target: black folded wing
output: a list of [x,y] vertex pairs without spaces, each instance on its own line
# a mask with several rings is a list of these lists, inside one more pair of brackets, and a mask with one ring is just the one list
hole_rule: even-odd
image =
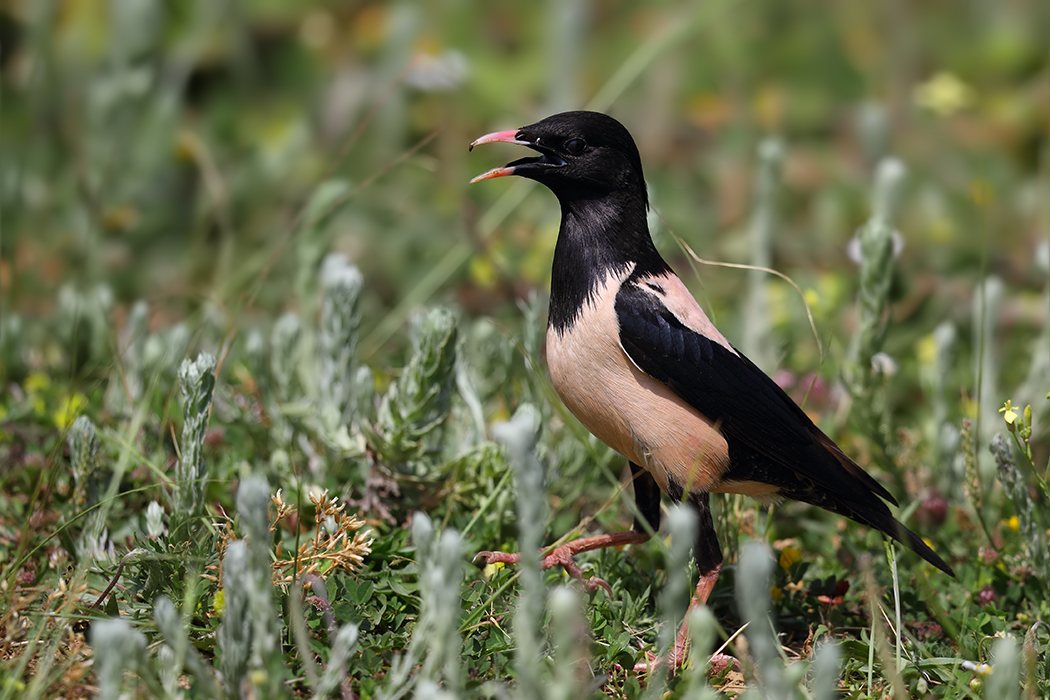
[[[812,503],[874,527],[907,544],[935,566],[951,574],[951,570],[920,538],[895,520],[879,497],[897,505],[893,496],[836,446],[780,387],[748,359],[683,323],[656,294],[628,282],[619,290],[615,305],[621,345],[634,364],[642,371],[661,382],[718,426],[730,445],[732,464],[723,479],[727,481],[756,481],[777,486],[785,497]],[[746,458],[733,459],[734,450]]]

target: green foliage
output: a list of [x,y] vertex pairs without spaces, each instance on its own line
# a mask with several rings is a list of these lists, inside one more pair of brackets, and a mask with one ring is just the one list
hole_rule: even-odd
[[[993,439],[990,448],[995,458],[998,478],[1002,485],[1006,496],[1012,504],[1017,520],[1017,530],[1025,561],[1035,575],[1035,580],[1046,585],[1050,580],[1050,516],[1045,508],[1038,508],[1034,502],[1026,479],[1021,473],[1014,462],[1012,445],[998,432]],[[1044,488],[1043,499],[1049,495]]]
[[203,488],[206,472],[203,452],[215,383],[216,360],[211,354],[203,353],[194,361],[184,360],[179,370],[179,380],[185,402],[183,427],[179,458],[175,472],[175,481],[172,504],[172,530],[176,531],[188,521],[197,517],[202,508]]
[[[1041,697],[1050,682],[1047,438],[1044,398],[1049,388],[1048,204],[1046,3],[905,4],[774,2],[590,6],[580,0],[548,3],[80,2],[34,1],[1,8],[0,209],[0,698],[100,697],[670,697]],[[610,582],[612,593],[581,594],[563,571],[535,568],[540,545],[629,526],[634,515],[622,460],[567,415],[544,377],[544,297],[557,222],[556,202],[527,183],[467,190],[468,176],[515,154],[467,154],[470,138],[563,108],[608,109],[636,133],[646,167],[657,244],[681,274],[690,269],[671,232],[707,259],[772,266],[798,283],[822,341],[814,343],[803,305],[789,285],[763,273],[703,267],[683,276],[725,333],[771,372],[827,432],[900,499],[899,517],[930,540],[959,573],[950,581],[902,550],[862,563],[882,537],[797,503],[768,510],[736,497],[715,504],[727,567],[706,608],[690,612],[691,665],[646,677],[630,669],[667,645],[685,610],[687,537],[674,515],[651,543],[581,555],[581,568]],[[311,532],[346,534],[308,504],[325,489],[369,523],[371,547],[357,570],[299,555]],[[463,571],[469,555],[483,548],[524,552],[524,566]],[[742,666],[708,672],[708,654],[721,648]],[[273,563],[290,561],[295,580],[274,579]],[[859,269],[845,252],[856,229]]]
[[379,405],[376,425],[370,436],[376,449],[385,462],[402,471],[419,476],[425,476],[424,458],[430,453],[440,451],[441,427],[449,412],[456,379],[455,375],[457,336],[456,319],[449,310],[438,308],[417,318],[413,326],[413,353],[409,363],[392,383]]
[[340,256],[326,258],[321,274],[324,295],[320,315],[318,373],[318,400],[322,423],[326,430],[333,433],[351,418],[350,413],[354,406],[354,372],[360,317],[359,303],[363,277],[357,269]]
[[861,228],[855,238],[860,260],[858,304],[858,326],[852,340],[851,360],[846,369],[847,386],[857,402],[857,423],[863,428],[880,452],[889,457],[892,451],[893,434],[887,402],[886,382],[897,370],[896,362],[883,349],[889,325],[888,309],[894,270],[895,246],[901,244],[894,239],[901,235],[893,228],[905,174],[903,163],[891,157],[880,162],[876,171],[871,217]]

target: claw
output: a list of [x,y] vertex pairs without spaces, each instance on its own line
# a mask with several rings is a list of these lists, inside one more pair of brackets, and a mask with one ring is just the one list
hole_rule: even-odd
[[[730,667],[740,668],[739,663],[735,657],[717,652],[708,659],[707,674],[708,678],[714,678]],[[649,674],[666,663],[665,659],[658,657],[646,650],[645,655],[645,661],[636,663],[633,669],[636,674]],[[687,659],[684,649],[675,648],[671,652],[671,667],[674,672],[683,666]]]
[[[582,570],[572,557],[561,553],[557,549],[540,560],[543,571],[558,565],[563,566],[569,575],[581,582],[587,592],[593,592],[599,587],[604,588],[611,598],[612,594],[611,586],[604,580],[595,576],[585,577]],[[512,554],[495,551],[480,551],[472,558],[472,563],[480,569],[494,563],[516,564],[520,562],[520,554]]]
[[[520,555],[494,551],[479,551],[472,560],[472,563],[481,568],[494,563],[517,564],[520,560]],[[482,557],[484,561],[479,561]]]
[[612,598],[612,592],[611,587],[607,582],[600,578],[595,576],[591,576],[585,581],[583,581],[583,585],[588,592],[594,592],[599,587],[604,588],[608,595]]
[[655,670],[656,668],[661,662],[655,655],[646,650],[645,655],[646,660],[635,664],[633,671],[638,674],[648,674]]
[[[543,571],[557,565],[563,566],[569,575],[578,580],[589,593],[601,586],[611,597],[612,591],[608,583],[597,577],[585,577],[582,570],[575,562],[573,558],[577,554],[602,548],[642,543],[650,538],[648,533],[631,530],[621,532],[597,535],[581,538],[554,548],[542,556],[541,565]],[[520,562],[520,553],[514,554],[491,551],[482,551],[475,556],[473,562],[481,568],[494,563],[516,564]]]

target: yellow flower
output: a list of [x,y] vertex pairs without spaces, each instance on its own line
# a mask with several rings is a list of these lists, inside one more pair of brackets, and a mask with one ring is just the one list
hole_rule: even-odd
[[216,593],[213,600],[213,609],[220,618],[223,616],[225,604],[225,594],[224,589],[220,588]]
[[940,72],[916,88],[914,94],[914,100],[919,106],[929,110],[941,116],[949,116],[969,106],[973,100],[973,90],[952,73]]
[[781,588],[776,586],[772,586],[770,590],[770,595],[773,602],[780,602],[783,597],[783,592]]
[[932,367],[936,361],[937,349],[936,340],[933,334],[928,334],[920,339],[917,345],[916,354],[922,365]]
[[39,393],[47,389],[51,383],[50,378],[46,374],[39,372],[32,372],[25,378],[24,386],[26,393],[31,395]]
[[54,422],[57,428],[61,430],[65,430],[72,426],[73,422],[80,414],[87,403],[86,397],[80,393],[76,393],[63,398],[58,408],[53,415]]
[[472,257],[469,267],[469,273],[471,278],[481,286],[489,289],[495,286],[498,279],[498,272],[491,259],[478,255]]
[[490,578],[494,575],[500,570],[504,568],[505,564],[502,562],[493,562],[485,566],[482,572],[483,578]]
[[982,683],[982,677],[987,676],[993,672],[993,667],[986,663],[977,663],[964,659],[960,665],[964,669],[970,671],[975,674],[970,683],[971,688],[979,689]]
[[1014,515],[1009,518],[1006,522],[1009,529],[1016,532],[1019,528],[1019,520],[1018,516]]
[[820,294],[814,288],[806,288],[803,293],[804,299],[807,305],[812,308],[819,307],[821,300]]
[[1016,422],[1018,416],[1016,412],[1016,407],[1012,406],[1012,402],[1008,399],[1003,406],[998,411],[1003,414],[1003,418],[1008,425],[1012,427]]
[[781,568],[787,570],[794,564],[801,561],[801,553],[798,549],[790,547],[785,547],[782,551],[779,558],[779,564]]

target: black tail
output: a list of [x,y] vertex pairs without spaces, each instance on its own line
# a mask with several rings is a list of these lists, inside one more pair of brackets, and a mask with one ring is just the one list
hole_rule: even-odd
[[814,488],[805,492],[783,493],[784,496],[815,505],[880,531],[914,551],[925,560],[948,575],[955,576],[951,567],[925,543],[923,539],[892,516],[887,505],[873,494],[865,494],[864,500],[844,498],[819,489]]

